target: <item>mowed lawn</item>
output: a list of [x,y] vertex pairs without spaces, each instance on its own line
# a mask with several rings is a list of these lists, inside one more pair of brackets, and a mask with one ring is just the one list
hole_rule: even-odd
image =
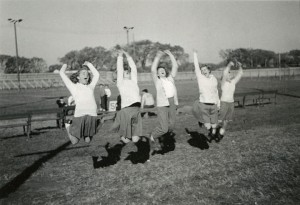
[[[148,148],[145,143],[140,143],[139,148],[145,150],[141,153],[132,142],[121,148],[117,134],[108,132],[112,122],[105,123],[89,145],[82,141],[76,145],[71,145],[68,140],[65,131],[55,128],[55,121],[34,123],[32,138],[28,140],[22,133],[22,128],[0,130],[0,204],[210,204],[300,204],[300,98],[278,95],[277,104],[269,104],[262,106],[249,106],[235,109],[235,119],[229,126],[228,132],[221,142],[207,143],[204,138],[205,130],[199,127],[193,116],[186,114],[178,115],[176,124],[174,141],[170,140],[170,148],[167,153],[150,156],[150,161],[146,161]],[[65,88],[55,89],[27,90],[20,92],[1,91],[0,105],[1,113],[15,113],[36,108],[51,107],[56,107],[55,103],[56,97],[69,95]],[[263,89],[277,89],[283,93],[295,96],[300,96],[300,81],[278,81],[266,79],[253,80],[243,79],[237,87],[237,92],[243,93]],[[191,105],[199,96],[197,82],[178,82],[177,86],[181,105]],[[151,132],[157,124],[155,116],[143,120],[143,127],[145,135]],[[154,94],[154,88],[152,84],[142,84],[140,88],[147,88]],[[116,87],[112,86],[113,100],[117,95]],[[93,157],[97,161],[95,170],[93,164]],[[191,131],[191,136],[186,133],[185,128]]]

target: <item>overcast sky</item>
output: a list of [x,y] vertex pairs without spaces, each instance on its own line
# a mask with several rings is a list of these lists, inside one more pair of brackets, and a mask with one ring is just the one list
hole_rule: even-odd
[[199,53],[199,61],[217,63],[221,60],[219,54],[220,49],[237,48],[258,48],[270,50],[277,52],[283,52],[295,49],[300,49],[300,1],[231,1],[225,0],[221,1],[159,0],[72,0],[0,0],[0,54],[15,55],[15,48],[13,24],[8,22],[7,18],[24,19],[21,23],[17,24],[17,31],[19,56],[30,57],[40,57],[46,60],[49,65],[58,63],[58,58],[62,57],[71,50],[79,50],[87,46],[92,47],[102,46],[108,49],[117,44],[126,45],[126,33],[123,26],[134,26],[134,30],[130,32],[130,41],[135,40],[137,41],[147,39],[181,46],[191,55],[193,49],[197,49]]

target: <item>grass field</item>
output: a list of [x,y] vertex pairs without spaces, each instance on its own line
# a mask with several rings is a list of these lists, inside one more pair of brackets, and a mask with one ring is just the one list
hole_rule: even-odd
[[[244,109],[238,107],[235,111],[235,120],[229,126],[228,132],[220,143],[207,143],[203,135],[205,131],[198,126],[192,115],[178,115],[176,125],[174,143],[170,140],[171,147],[167,153],[150,156],[150,162],[145,161],[148,157],[146,143],[139,143],[139,149],[131,143],[124,147],[120,146],[117,134],[108,132],[112,122],[105,123],[89,145],[81,141],[76,145],[71,145],[68,140],[64,131],[55,128],[55,121],[34,123],[33,127],[34,131],[31,139],[27,141],[21,129],[8,129],[0,131],[0,204],[210,204],[300,204],[300,98],[278,95],[277,105],[271,104],[263,106],[248,106]],[[68,96],[67,89],[57,89],[13,91],[1,91],[0,106],[1,114],[19,112],[36,108],[49,107],[56,107],[55,100],[60,96]],[[238,84],[237,92],[249,92],[261,89],[277,89],[282,93],[300,97],[300,81],[274,81],[263,79],[253,81],[244,79]],[[191,105],[198,97],[198,88],[196,82],[177,82],[181,105]],[[154,117],[143,120],[144,134],[150,133],[158,123]],[[154,93],[153,85],[142,84],[140,88],[147,88]],[[112,86],[113,99],[117,97],[116,88]],[[98,156],[97,161],[94,168],[92,156]],[[191,130],[191,137],[186,133],[185,128]]]

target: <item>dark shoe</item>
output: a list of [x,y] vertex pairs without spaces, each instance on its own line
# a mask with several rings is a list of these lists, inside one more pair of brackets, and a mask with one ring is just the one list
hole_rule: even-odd
[[189,128],[185,128],[186,133],[190,136],[191,136],[191,134],[189,130],[187,129]]
[[204,123],[200,122],[198,122],[199,127],[202,128],[204,125]]
[[99,168],[97,167],[98,157],[97,156],[92,156],[93,166],[95,168]]
[[224,135],[218,134],[218,137],[221,141],[223,139]]
[[157,138],[155,139],[152,138],[150,142],[151,144],[151,151],[152,151],[151,155],[157,154],[157,153],[161,152],[162,148],[160,143],[159,142]]
[[168,133],[170,137],[174,137],[176,135],[173,131],[174,130],[169,131]]
[[210,132],[207,137],[207,140],[210,144],[212,141],[213,140],[216,138],[211,134],[213,133]]
[[220,132],[219,134],[220,128],[218,128],[217,131],[215,140],[217,143],[221,141],[224,136],[225,135],[221,135]]

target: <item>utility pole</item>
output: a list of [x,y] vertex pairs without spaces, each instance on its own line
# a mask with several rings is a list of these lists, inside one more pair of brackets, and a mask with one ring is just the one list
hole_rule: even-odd
[[129,27],[126,26],[122,27],[126,30],[127,38],[127,45],[129,45],[129,30],[131,30],[135,28],[133,27]]
[[16,23],[23,21],[21,20],[23,19],[19,19],[17,20],[9,18],[8,21],[9,21],[14,24],[15,41],[16,53],[16,66],[17,70],[18,82],[18,88],[20,92],[21,87],[20,86],[20,71],[18,63],[18,49],[17,38]]
[[136,52],[135,41],[134,32],[132,32],[133,34],[133,40],[134,54],[134,60],[136,57]]

